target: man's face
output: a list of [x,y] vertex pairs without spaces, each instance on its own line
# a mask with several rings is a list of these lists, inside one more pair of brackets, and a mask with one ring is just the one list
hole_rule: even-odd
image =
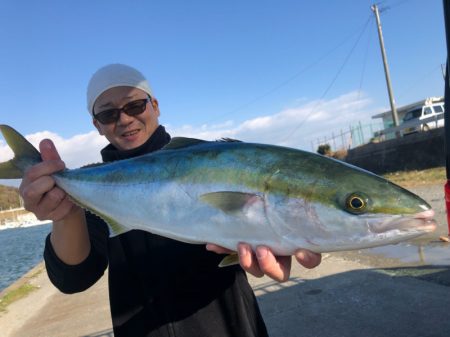
[[[118,121],[110,124],[103,124],[94,118],[93,122],[100,134],[105,136],[111,144],[120,150],[129,150],[138,147],[147,141],[157,128],[159,124],[158,119],[160,114],[157,100],[153,98],[150,103],[150,101],[146,104],[144,113],[134,116],[130,116],[121,111]],[[138,100],[148,98],[147,93],[137,88],[127,87],[114,87],[101,94],[94,104],[94,115],[100,112],[111,109],[121,108],[128,103]]]

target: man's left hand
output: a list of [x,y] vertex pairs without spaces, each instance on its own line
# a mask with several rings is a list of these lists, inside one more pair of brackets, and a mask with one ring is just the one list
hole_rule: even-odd
[[[258,246],[255,252],[252,251],[251,246],[245,243],[239,243],[237,248],[240,264],[245,271],[256,277],[261,277],[265,275],[279,282],[284,282],[289,279],[291,267],[291,256],[275,256],[269,248],[264,246]],[[295,252],[295,256],[298,262],[303,266],[310,269],[319,265],[321,261],[321,254],[315,253],[304,249],[300,249]],[[228,249],[212,244],[207,244],[205,249],[220,254],[229,254],[234,252]]]

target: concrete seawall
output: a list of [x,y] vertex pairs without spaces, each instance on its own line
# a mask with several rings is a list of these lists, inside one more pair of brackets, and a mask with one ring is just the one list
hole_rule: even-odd
[[378,143],[371,143],[349,150],[345,161],[351,164],[365,169],[378,174],[382,174],[390,172],[413,170],[420,170],[429,168],[445,166],[444,141],[444,128],[439,128],[424,132],[412,134],[407,136]]

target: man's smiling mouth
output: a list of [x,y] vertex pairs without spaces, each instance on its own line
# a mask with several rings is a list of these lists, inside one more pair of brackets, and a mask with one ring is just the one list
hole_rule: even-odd
[[126,132],[122,134],[123,137],[127,137],[132,136],[138,133],[140,131],[138,130],[132,130],[127,132]]

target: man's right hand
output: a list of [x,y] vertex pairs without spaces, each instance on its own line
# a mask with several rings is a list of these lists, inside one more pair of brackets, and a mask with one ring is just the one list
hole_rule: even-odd
[[24,201],[24,207],[35,214],[38,219],[43,220],[52,220],[53,224],[50,239],[51,243],[56,254],[65,264],[74,265],[81,263],[88,255],[90,251],[90,241],[84,211],[70,200],[68,195],[61,189],[56,184],[52,174],[59,172],[65,168],[65,164],[61,159],[52,141],[48,140],[43,140],[39,145],[43,162],[33,166],[26,171],[19,189],[21,195]]
[[51,175],[65,168],[65,164],[61,159],[52,141],[47,139],[40,142],[39,146],[43,162],[33,166],[26,171],[19,189],[20,194],[24,201],[24,207],[29,211],[34,213],[39,220],[46,220],[59,221],[63,219],[76,207],[69,199],[67,195],[63,190],[56,186],[55,181]]

